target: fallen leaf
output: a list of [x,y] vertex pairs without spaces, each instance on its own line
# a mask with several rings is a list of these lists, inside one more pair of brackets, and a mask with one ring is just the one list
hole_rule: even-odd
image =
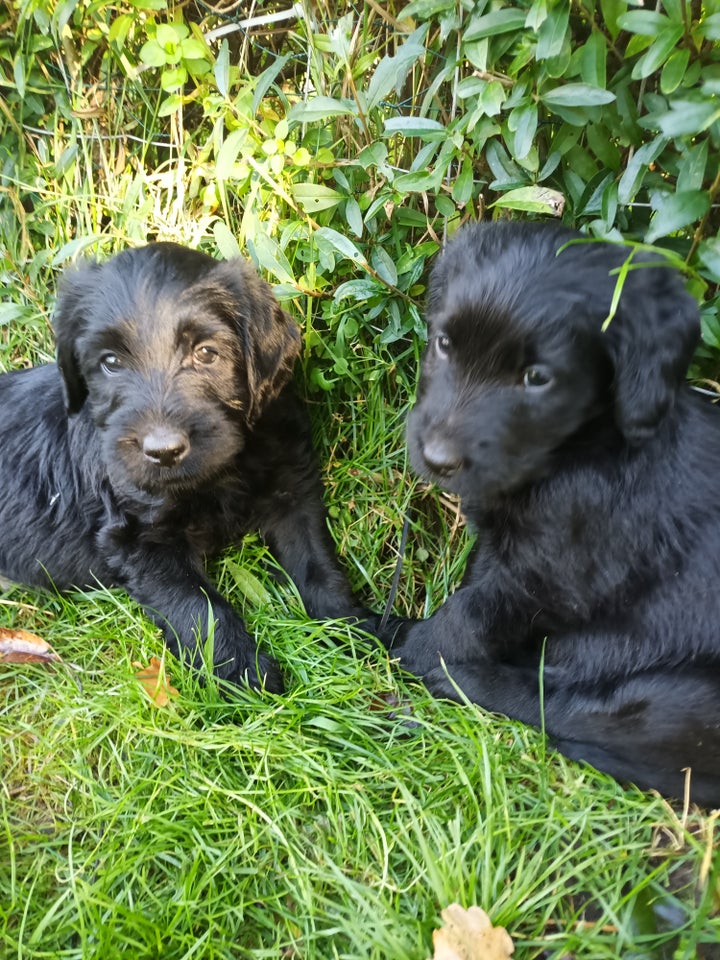
[[152,657],[149,664],[144,668],[139,662],[134,662],[133,666],[138,667],[135,676],[147,693],[152,704],[157,707],[166,707],[170,699],[178,696],[178,690],[171,685],[166,673],[164,661],[156,657]]
[[441,912],[444,925],[433,933],[434,956],[431,960],[507,960],[514,951],[514,945],[507,931],[502,927],[493,927],[488,915],[476,905],[466,909],[454,902]]
[[22,629],[0,628],[0,663],[42,663],[46,664],[62,661],[59,656],[48,643],[38,636]]

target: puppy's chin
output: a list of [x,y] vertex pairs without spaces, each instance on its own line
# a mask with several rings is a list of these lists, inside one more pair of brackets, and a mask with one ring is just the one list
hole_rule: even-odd
[[200,470],[194,470],[182,465],[176,467],[166,468],[151,465],[134,464],[131,468],[124,464],[116,464],[108,469],[108,475],[112,489],[121,501],[143,507],[169,505],[195,493],[204,487],[217,481],[226,471],[227,465],[224,463],[216,469],[205,468]]
[[470,514],[492,509],[512,497],[540,482],[552,471],[552,454],[548,451],[534,451],[534,455],[516,456],[499,463],[500,469],[492,469],[490,463],[493,458],[488,455],[488,462],[484,463],[471,452],[462,458],[460,465],[456,469],[441,471],[434,470],[425,457],[423,438],[419,432],[413,429],[410,422],[408,433],[408,449],[410,465],[416,474],[436,486],[461,498],[465,512]]

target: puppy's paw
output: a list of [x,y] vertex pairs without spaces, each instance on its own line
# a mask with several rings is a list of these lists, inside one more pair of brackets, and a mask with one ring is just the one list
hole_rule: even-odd
[[416,621],[392,615],[384,623],[382,614],[371,613],[357,622],[358,628],[376,637],[383,645],[388,650],[392,649],[395,644],[399,643],[406,627]]
[[280,694],[284,692],[284,683],[280,667],[274,659],[262,651],[253,648],[249,649],[236,650],[234,654],[224,661],[216,664],[214,671],[219,678],[238,685],[246,684],[257,690]]

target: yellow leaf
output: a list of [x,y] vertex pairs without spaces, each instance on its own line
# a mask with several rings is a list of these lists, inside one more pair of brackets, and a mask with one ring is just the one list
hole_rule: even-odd
[[62,660],[49,644],[37,635],[21,629],[0,628],[0,663],[46,663],[59,662]]
[[164,662],[156,657],[152,657],[148,666],[142,667],[140,663],[133,663],[133,666],[141,668],[135,672],[135,676],[148,695],[152,704],[157,707],[166,707],[170,699],[178,696],[178,690],[171,685],[167,676]]
[[493,927],[488,915],[480,908],[475,906],[465,909],[455,902],[441,912],[444,925],[433,933],[434,956],[431,960],[507,960],[514,951],[514,946],[508,932],[502,927]]

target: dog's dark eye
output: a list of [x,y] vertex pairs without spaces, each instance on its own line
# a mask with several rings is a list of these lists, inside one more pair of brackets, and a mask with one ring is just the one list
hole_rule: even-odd
[[536,388],[546,386],[551,382],[552,378],[549,372],[543,368],[539,367],[529,367],[524,371],[523,380],[524,387]]
[[219,355],[218,351],[215,348],[208,345],[201,345],[194,349],[194,359],[198,364],[208,365],[213,363],[218,359]]
[[118,356],[112,353],[104,353],[100,360],[100,366],[103,372],[107,374],[113,374],[120,371],[123,367],[122,361],[120,360]]
[[445,334],[439,334],[435,339],[435,347],[437,355],[442,358],[446,358],[450,350],[452,344],[450,338]]

